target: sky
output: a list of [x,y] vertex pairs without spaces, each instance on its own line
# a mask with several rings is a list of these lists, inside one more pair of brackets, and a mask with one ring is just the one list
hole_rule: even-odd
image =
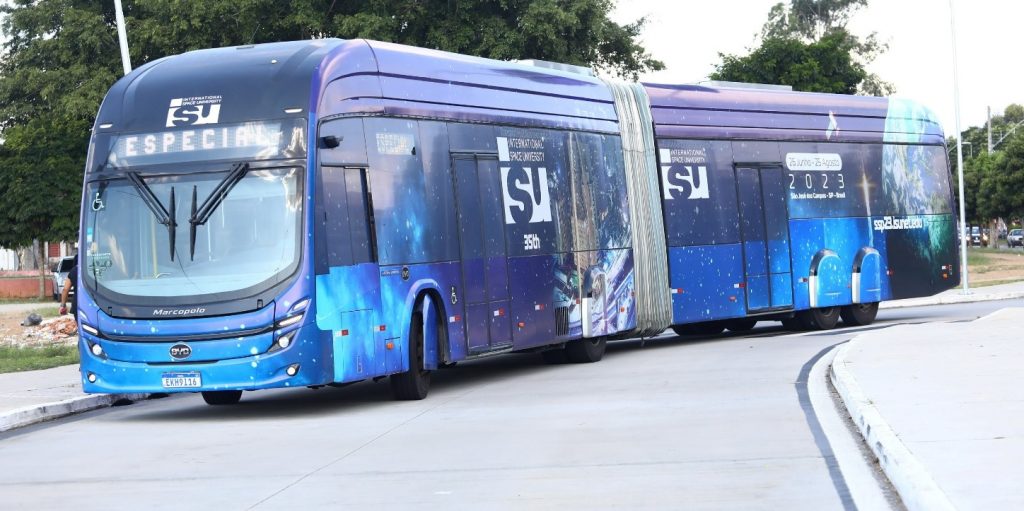
[[[661,83],[693,83],[704,81],[720,60],[718,53],[747,54],[770,9],[778,0],[722,0],[704,1],[680,0],[619,0],[610,18],[619,23],[631,22],[646,15],[650,20],[641,35],[642,44],[656,58],[665,63],[666,70],[642,75],[640,80]],[[876,31],[881,40],[889,44],[889,50],[868,66],[868,70],[896,86],[896,95],[919,101],[934,111],[947,134],[956,133],[953,73],[953,49],[949,0],[869,0],[869,6],[858,11],[847,27],[861,37]],[[1011,103],[1024,103],[1024,68],[1015,57],[1023,44],[1021,20],[1024,16],[1024,2],[1001,0],[953,0],[958,55],[961,129],[985,124],[987,106],[992,106],[993,115],[1000,114]]]

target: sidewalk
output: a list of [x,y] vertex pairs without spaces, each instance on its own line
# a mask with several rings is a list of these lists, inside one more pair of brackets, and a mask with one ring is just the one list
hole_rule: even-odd
[[879,307],[883,309],[890,308],[913,307],[945,304],[949,304],[1010,299],[1020,298],[1024,297],[1024,280],[1011,283],[991,286],[977,287],[971,287],[969,294],[964,294],[961,287],[954,288],[934,296],[921,298],[915,298],[882,302]]
[[1024,358],[1024,308],[1008,308],[972,322],[898,326],[864,334],[842,347],[833,361],[831,378],[859,430],[909,510],[973,509],[1024,509],[1024,485],[1020,485],[1020,474],[1024,472],[1024,395],[1020,368]]
[[142,399],[147,396],[143,394],[121,395],[87,395],[82,392],[78,365],[69,365],[43,370],[0,374],[0,433],[9,430],[86,411],[108,406],[121,399]]

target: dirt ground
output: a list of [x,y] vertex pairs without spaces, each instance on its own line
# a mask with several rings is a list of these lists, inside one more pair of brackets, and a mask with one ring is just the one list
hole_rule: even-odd
[[25,320],[30,312],[6,312],[0,313],[0,346],[16,346],[20,347],[31,346],[35,347],[62,344],[74,345],[77,341],[77,328],[71,316],[51,317],[57,309],[57,304],[40,303],[39,307],[35,309],[44,319],[40,325],[32,327],[21,327],[21,322]]
[[973,259],[969,271],[969,277],[971,285],[987,283],[1024,280],[1024,250],[1018,249],[994,251],[982,250],[969,248],[969,259]]

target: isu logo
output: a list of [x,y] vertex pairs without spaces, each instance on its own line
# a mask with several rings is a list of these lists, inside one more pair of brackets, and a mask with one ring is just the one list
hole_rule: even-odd
[[552,216],[546,168],[542,167],[534,169],[527,167],[513,169],[509,167],[501,167],[501,180],[506,224],[552,222]]
[[664,199],[669,200],[684,197],[691,199],[710,199],[706,166],[679,166],[674,171],[671,165],[661,166],[662,174]]
[[222,100],[222,96],[205,96],[171,99],[166,120],[166,127],[173,127],[214,124],[218,123]]

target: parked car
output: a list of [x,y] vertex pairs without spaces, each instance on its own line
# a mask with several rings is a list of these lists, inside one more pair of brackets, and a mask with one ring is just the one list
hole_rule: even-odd
[[1007,241],[1010,248],[1017,247],[1024,247],[1024,231],[1021,229],[1011,229],[1007,237]]
[[55,263],[52,269],[53,289],[53,296],[54,300],[59,300],[66,280],[69,272],[72,268],[74,263],[74,257],[72,256],[62,258],[59,262]]

